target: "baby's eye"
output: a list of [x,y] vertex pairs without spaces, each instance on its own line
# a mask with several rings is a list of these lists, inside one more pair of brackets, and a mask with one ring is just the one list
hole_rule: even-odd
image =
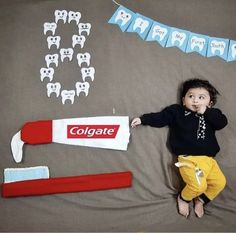
[[189,98],[193,98],[194,96],[193,95],[189,95]]
[[206,98],[204,96],[200,96],[200,97],[198,98],[202,100]]

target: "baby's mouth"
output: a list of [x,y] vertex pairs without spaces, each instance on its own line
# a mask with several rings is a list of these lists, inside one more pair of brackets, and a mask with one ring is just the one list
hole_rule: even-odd
[[196,105],[192,105],[193,110],[197,111],[196,110],[198,109],[198,106]]

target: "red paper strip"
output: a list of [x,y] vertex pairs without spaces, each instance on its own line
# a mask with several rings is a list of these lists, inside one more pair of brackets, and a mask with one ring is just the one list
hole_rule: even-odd
[[89,191],[93,191],[113,189],[131,187],[132,183],[132,173],[128,171],[126,172],[120,172],[101,174],[88,175],[68,177],[60,177],[56,178],[42,179],[23,181],[8,183],[2,183],[2,197],[9,197],[28,196],[41,195],[61,193],[78,192]]
[[32,144],[41,144],[52,143],[52,120],[45,120],[41,121],[29,122],[24,125],[21,130],[21,138],[25,143]]

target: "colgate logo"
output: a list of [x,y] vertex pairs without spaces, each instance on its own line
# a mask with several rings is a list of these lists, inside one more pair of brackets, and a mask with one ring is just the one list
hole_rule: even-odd
[[103,138],[115,138],[119,129],[120,125],[67,125],[67,138],[82,138],[86,139]]

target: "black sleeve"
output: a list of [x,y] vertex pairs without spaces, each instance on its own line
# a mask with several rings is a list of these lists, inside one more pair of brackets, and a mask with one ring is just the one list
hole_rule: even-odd
[[205,118],[209,123],[215,130],[219,130],[225,127],[228,123],[226,116],[220,110],[216,108],[207,108],[204,114]]
[[169,127],[173,122],[174,120],[178,109],[178,105],[171,105],[171,106],[164,108],[162,111],[154,113],[150,113],[142,115],[140,118],[143,125],[148,125],[154,127],[160,128],[168,125]]

